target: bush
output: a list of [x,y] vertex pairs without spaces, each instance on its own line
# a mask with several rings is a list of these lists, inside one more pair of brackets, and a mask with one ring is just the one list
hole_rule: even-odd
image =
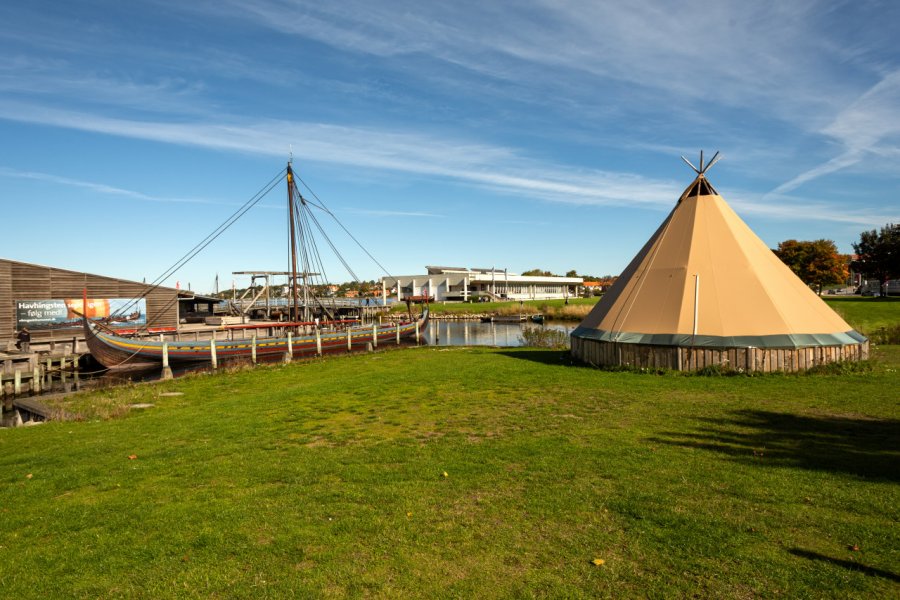
[[570,349],[570,339],[568,334],[564,331],[556,329],[540,327],[524,327],[520,339],[523,346],[556,349]]
[[896,324],[892,326],[882,327],[872,333],[868,336],[871,343],[882,345],[888,344],[893,345],[900,344],[900,324]]

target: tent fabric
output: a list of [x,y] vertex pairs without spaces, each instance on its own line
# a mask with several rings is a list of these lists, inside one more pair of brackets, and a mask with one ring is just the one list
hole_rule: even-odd
[[681,346],[784,348],[857,344],[866,339],[856,332],[786,266],[751,230],[718,194],[695,195],[714,190],[700,174],[686,190],[665,220],[572,335],[577,337],[611,342]]

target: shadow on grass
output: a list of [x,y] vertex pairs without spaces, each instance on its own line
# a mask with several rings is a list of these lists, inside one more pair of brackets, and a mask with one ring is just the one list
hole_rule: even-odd
[[884,578],[896,582],[900,582],[900,576],[890,571],[871,567],[852,561],[834,558],[813,552],[797,548],[788,549],[789,553],[802,558],[830,563],[842,567],[846,569],[863,573],[870,576],[874,576]]
[[900,481],[900,421],[892,419],[874,419],[838,417],[819,417],[755,410],[745,410],[734,413],[734,418],[700,419],[706,425],[692,432],[666,432],[650,441],[660,443],[702,449],[723,454],[736,461],[773,466],[782,466],[841,473],[883,481]]
[[516,348],[508,348],[498,353],[507,357],[550,365],[561,365],[592,368],[585,364],[572,358],[569,350],[534,349]]

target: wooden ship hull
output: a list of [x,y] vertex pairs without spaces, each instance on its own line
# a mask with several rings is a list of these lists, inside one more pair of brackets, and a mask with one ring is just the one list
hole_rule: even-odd
[[102,331],[98,326],[87,319],[83,319],[85,338],[91,355],[106,368],[136,368],[159,367],[164,364],[164,346],[169,364],[176,365],[193,364],[213,361],[214,356],[217,361],[271,357],[280,357],[286,355],[306,356],[329,352],[345,352],[381,344],[396,343],[412,339],[423,334],[427,326],[429,312],[427,308],[416,320],[397,324],[324,331],[311,335],[283,337],[246,338],[233,340],[181,341],[166,342],[122,337]]

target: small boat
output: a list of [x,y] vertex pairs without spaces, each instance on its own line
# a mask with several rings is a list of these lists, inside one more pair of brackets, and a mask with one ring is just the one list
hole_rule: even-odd
[[491,322],[500,323],[519,323],[527,321],[528,316],[520,314],[521,315],[499,315],[491,317]]
[[536,314],[531,316],[531,320],[532,322],[542,324],[544,321],[544,315],[540,314]]
[[83,317],[83,322],[86,342],[93,357],[107,368],[141,368],[153,366],[160,367],[163,363],[164,345],[168,361],[172,364],[211,362],[214,353],[217,360],[273,356],[307,356],[365,348],[369,343],[374,346],[420,339],[427,325],[430,310],[426,307],[416,320],[391,325],[352,327],[342,331],[331,330],[303,336],[250,338],[229,340],[167,342],[129,338],[103,331],[96,323]]

